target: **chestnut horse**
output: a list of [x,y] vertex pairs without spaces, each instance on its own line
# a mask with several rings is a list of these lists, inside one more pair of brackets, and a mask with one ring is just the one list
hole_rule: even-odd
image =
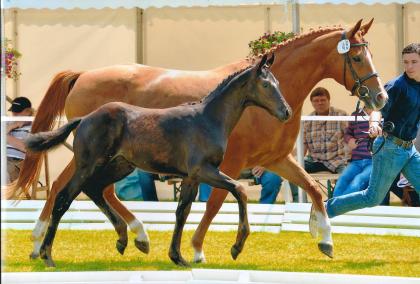
[[[199,183],[204,182],[231,192],[238,202],[239,208],[239,221],[237,239],[231,250],[232,256],[235,260],[242,250],[249,231],[247,215],[245,187],[219,170],[226,149],[228,138],[246,108],[250,106],[259,106],[280,121],[285,121],[291,117],[291,111],[280,92],[277,80],[269,70],[270,65],[274,60],[274,56],[267,62],[267,55],[257,64],[229,76],[213,91],[200,102],[162,109],[147,109],[119,102],[107,103],[85,117],[75,119],[55,131],[32,134],[26,141],[27,149],[33,151],[45,151],[64,141],[72,130],[76,129],[73,143],[76,166],[75,172],[65,187],[57,196],[55,201],[50,224],[39,253],[48,266],[55,266],[51,253],[54,238],[60,219],[68,209],[71,203],[83,189],[107,215],[113,215],[112,209],[106,203],[102,194],[105,188],[129,174],[137,167],[150,172],[168,174],[182,177],[180,198],[176,212],[176,222],[169,253],[171,260],[178,265],[190,266],[181,256],[180,245],[183,228],[191,208],[192,202],[196,198]],[[110,217],[116,227],[123,222],[117,214]]]
[[[386,103],[387,95],[379,78],[376,74],[371,55],[364,38],[372,24],[373,20],[363,26],[360,20],[348,30],[339,27],[318,29],[296,37],[278,45],[270,51],[276,55],[276,59],[271,68],[272,72],[282,86],[282,92],[293,111],[293,117],[286,123],[280,123],[260,109],[247,108],[230,137],[221,170],[233,178],[238,177],[241,169],[261,165],[303,188],[310,196],[314,204],[322,239],[319,244],[327,244],[328,249],[320,248],[326,254],[332,256],[333,249],[330,226],[323,202],[321,192],[317,184],[296,161],[291,154],[299,131],[301,113],[304,100],[315,85],[324,78],[333,78],[363,100],[368,107],[378,110]],[[32,131],[37,132],[52,129],[55,118],[65,110],[68,119],[85,115],[107,102],[120,101],[139,106],[158,108],[174,106],[183,102],[198,100],[203,97],[228,75],[249,65],[251,60],[245,59],[240,61],[207,71],[177,71],[140,65],[115,66],[84,72],[64,72],[57,74],[50,86],[40,106],[34,121]],[[34,247],[32,257],[37,257],[41,240],[48,224],[55,196],[63,187],[74,172],[73,159],[53,184],[51,193],[33,233]],[[212,220],[220,208],[226,196],[223,190],[214,189],[207,204],[206,212],[191,241],[195,251],[194,261],[205,261],[202,247],[205,234]],[[19,178],[12,189],[15,194],[27,193],[40,168],[41,162],[41,155],[27,154]],[[113,186],[104,192],[107,201],[129,225],[131,230],[138,234],[135,240],[143,240],[148,237],[144,232],[142,223],[133,216],[115,196]],[[343,40],[349,40],[352,46],[345,54],[338,54],[337,44]]]

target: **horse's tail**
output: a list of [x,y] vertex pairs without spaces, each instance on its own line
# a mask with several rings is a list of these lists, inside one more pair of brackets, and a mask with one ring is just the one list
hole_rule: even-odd
[[72,120],[68,123],[61,127],[53,131],[45,132],[40,132],[35,134],[31,134],[25,141],[26,150],[27,149],[34,152],[38,152],[45,151],[57,145],[65,140],[75,128],[79,125],[83,118],[77,118]]
[[[63,71],[57,74],[52,81],[38,109],[34,120],[32,124],[31,132],[36,133],[42,131],[47,131],[52,130],[56,122],[56,118],[63,114],[66,99],[71,89],[82,72]],[[41,153],[27,153],[24,160],[17,180],[6,186],[6,198],[11,198],[25,195],[30,196],[28,194],[30,187],[38,175],[42,164],[42,157]]]

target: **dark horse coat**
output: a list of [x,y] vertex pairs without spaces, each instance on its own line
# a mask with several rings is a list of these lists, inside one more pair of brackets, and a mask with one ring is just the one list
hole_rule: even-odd
[[[49,266],[54,266],[51,254],[52,244],[59,221],[74,199],[83,189],[111,220],[120,236],[116,247],[126,245],[126,232],[121,228],[123,222],[106,203],[103,198],[102,193],[106,186],[126,176],[136,167],[152,172],[177,175],[183,177],[180,199],[176,214],[176,223],[169,254],[170,258],[178,265],[189,265],[180,254],[180,243],[183,227],[190,210],[192,201],[196,198],[198,183],[204,182],[216,187],[226,189],[238,200],[240,220],[237,239],[231,250],[234,260],[241,251],[249,231],[246,209],[246,196],[243,188],[238,182],[218,170],[227,146],[228,138],[245,108],[252,105],[261,107],[280,120],[285,122],[291,115],[291,111],[280,92],[277,81],[268,69],[274,60],[274,55],[269,61],[265,55],[260,62],[228,77],[219,86],[200,102],[187,104],[165,109],[147,109],[117,102],[107,104],[83,118],[77,118],[55,131],[35,134],[27,140],[27,148],[33,151],[42,151],[59,144],[76,128],[74,147],[76,166],[76,171],[62,192],[57,196],[49,228],[41,248],[41,256]],[[148,243],[143,245],[148,251]]]

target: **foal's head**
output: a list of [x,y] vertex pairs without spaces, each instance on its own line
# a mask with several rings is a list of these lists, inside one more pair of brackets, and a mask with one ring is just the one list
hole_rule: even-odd
[[262,57],[261,61],[254,66],[251,71],[252,73],[247,88],[250,88],[247,93],[246,100],[246,105],[255,105],[264,108],[272,115],[282,121],[286,121],[291,117],[292,113],[291,107],[288,104],[284,98],[279,88],[279,83],[269,69],[274,61],[274,53],[269,59],[267,54]]

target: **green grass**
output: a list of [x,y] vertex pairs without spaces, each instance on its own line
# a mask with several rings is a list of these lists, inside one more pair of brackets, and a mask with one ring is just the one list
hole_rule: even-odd
[[[246,243],[245,249],[235,262],[230,255],[230,248],[236,237],[236,232],[209,232],[205,242],[206,264],[192,264],[192,268],[284,271],[338,273],[420,277],[420,238],[412,237],[334,234],[335,248],[335,259],[329,259],[318,251],[316,241],[310,238],[309,233],[283,232],[279,234],[265,233],[251,233]],[[28,256],[32,249],[29,231],[6,230],[2,236],[2,255],[3,271],[10,272],[53,271],[95,271],[118,270],[122,271],[137,270],[183,270],[171,262],[167,255],[172,232],[149,232],[151,240],[151,250],[148,256],[136,250],[133,242],[134,236],[131,232],[129,244],[123,256],[119,255],[115,248],[116,234],[112,231],[58,231],[52,254],[58,268],[46,268],[41,260],[29,260]],[[189,244],[193,231],[185,231],[181,248],[185,259],[192,260],[193,250]]]

